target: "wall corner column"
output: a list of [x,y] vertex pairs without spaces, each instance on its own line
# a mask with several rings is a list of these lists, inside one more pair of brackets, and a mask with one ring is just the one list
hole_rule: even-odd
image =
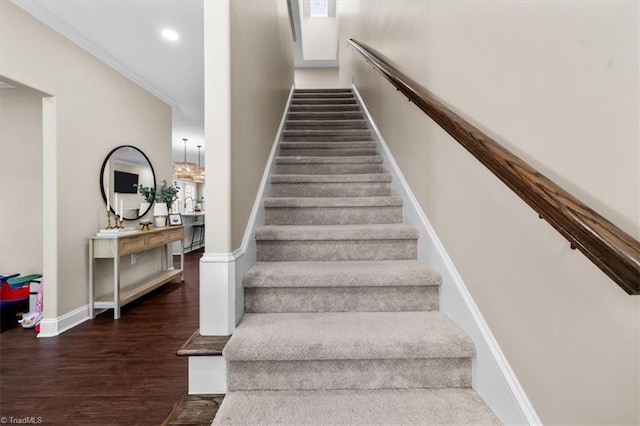
[[235,293],[235,259],[232,253],[231,242],[232,223],[231,214],[231,87],[230,0],[204,1],[204,3],[204,36],[205,122],[204,126],[205,134],[207,182],[205,189],[205,199],[209,200],[205,214],[205,222],[207,230],[205,238],[205,254],[200,262],[200,335],[229,335],[235,327],[234,313]]

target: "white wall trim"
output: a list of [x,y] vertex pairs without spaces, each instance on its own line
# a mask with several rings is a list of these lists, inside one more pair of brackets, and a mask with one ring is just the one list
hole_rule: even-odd
[[270,192],[269,177],[275,165],[275,157],[278,150],[278,144],[284,128],[289,107],[293,95],[294,87],[292,85],[283,113],[265,168],[245,231],[241,245],[238,249],[231,253],[205,253],[200,261],[200,335],[231,335],[244,313],[244,292],[242,281],[245,274],[256,262],[256,245],[254,236],[257,227],[264,224],[264,209],[263,202],[266,194]]
[[247,225],[240,248],[233,253],[237,260],[236,267],[236,291],[235,320],[237,325],[244,313],[244,289],[242,283],[243,278],[246,272],[256,263],[257,259],[255,236],[256,229],[264,224],[265,220],[264,199],[266,194],[270,194],[270,181],[269,177],[275,169],[275,158],[278,151],[278,144],[280,140],[284,129],[289,108],[295,87],[292,85],[284,108],[282,117],[274,139],[270,153],[263,174]]
[[351,86],[375,135],[388,172],[393,175],[392,190],[403,197],[405,201],[403,211],[405,222],[418,228],[420,235],[418,246],[418,258],[441,273],[443,281],[440,293],[440,310],[448,316],[466,331],[472,337],[477,349],[477,355],[473,362],[473,387],[505,424],[526,424],[537,425],[541,422],[489,328],[460,275],[401,172],[381,133],[375,124],[355,85]]
[[257,195],[253,205],[251,213],[243,238],[241,246],[236,252],[240,252],[240,255],[245,254],[251,239],[253,239],[258,225],[257,220],[261,211],[264,212],[264,207],[263,203],[265,194],[270,187],[269,181],[269,177],[274,167],[275,159],[280,139],[286,123],[286,119],[293,94],[296,87],[292,85],[284,110],[270,153],[261,181]]
[[199,292],[200,296],[199,305],[199,320],[200,334],[204,336],[229,335],[235,330],[234,309],[236,297],[234,287],[236,272],[236,257],[230,253],[205,253],[199,262]]
[[[57,127],[57,98],[52,96],[43,96],[42,104],[43,133],[42,137],[43,191],[43,206],[47,206],[47,214],[43,214],[43,245],[42,249],[43,263],[43,278],[42,282],[43,298],[43,325],[41,321],[41,338],[55,332],[54,336],[58,334],[57,324],[59,291],[58,282],[59,262],[58,239],[58,219],[59,215],[58,196],[58,150]],[[49,321],[54,323],[49,325]]]
[[88,304],[83,306],[54,319],[43,319],[40,323],[40,331],[37,336],[38,338],[47,337],[54,337],[88,320],[89,318],[89,307]]
[[126,77],[174,108],[180,105],[176,100],[167,95],[153,85],[148,81],[84,36],[84,35],[74,29],[65,21],[40,4],[36,1],[22,1],[18,2],[12,0],[12,2],[37,19],[49,27],[91,54]]

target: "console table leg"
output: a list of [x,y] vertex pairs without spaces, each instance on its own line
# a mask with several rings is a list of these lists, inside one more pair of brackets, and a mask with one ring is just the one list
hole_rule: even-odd
[[118,254],[114,258],[114,319],[120,319],[120,280],[119,267],[120,259]]
[[95,316],[94,305],[94,301],[95,297],[94,292],[95,292],[94,285],[94,267],[95,259],[93,254],[94,252],[93,244],[93,240],[89,240],[89,318],[93,320]]

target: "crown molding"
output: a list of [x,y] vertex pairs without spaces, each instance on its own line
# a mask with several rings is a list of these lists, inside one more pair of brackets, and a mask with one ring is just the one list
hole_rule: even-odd
[[127,78],[163,101],[173,107],[177,107],[180,103],[164,93],[144,78],[101,48],[75,29],[65,21],[50,11],[37,0],[24,1],[14,0],[10,0],[16,5],[52,29],[100,60]]

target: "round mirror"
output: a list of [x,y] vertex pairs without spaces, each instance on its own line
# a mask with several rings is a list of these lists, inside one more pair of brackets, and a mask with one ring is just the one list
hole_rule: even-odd
[[148,202],[138,191],[138,185],[156,189],[156,183],[155,173],[149,158],[139,149],[130,145],[124,145],[115,148],[107,155],[102,165],[100,176],[101,193],[105,204],[109,206],[111,212],[119,214],[122,209],[123,220],[136,220],[144,216],[149,210],[153,202]]

